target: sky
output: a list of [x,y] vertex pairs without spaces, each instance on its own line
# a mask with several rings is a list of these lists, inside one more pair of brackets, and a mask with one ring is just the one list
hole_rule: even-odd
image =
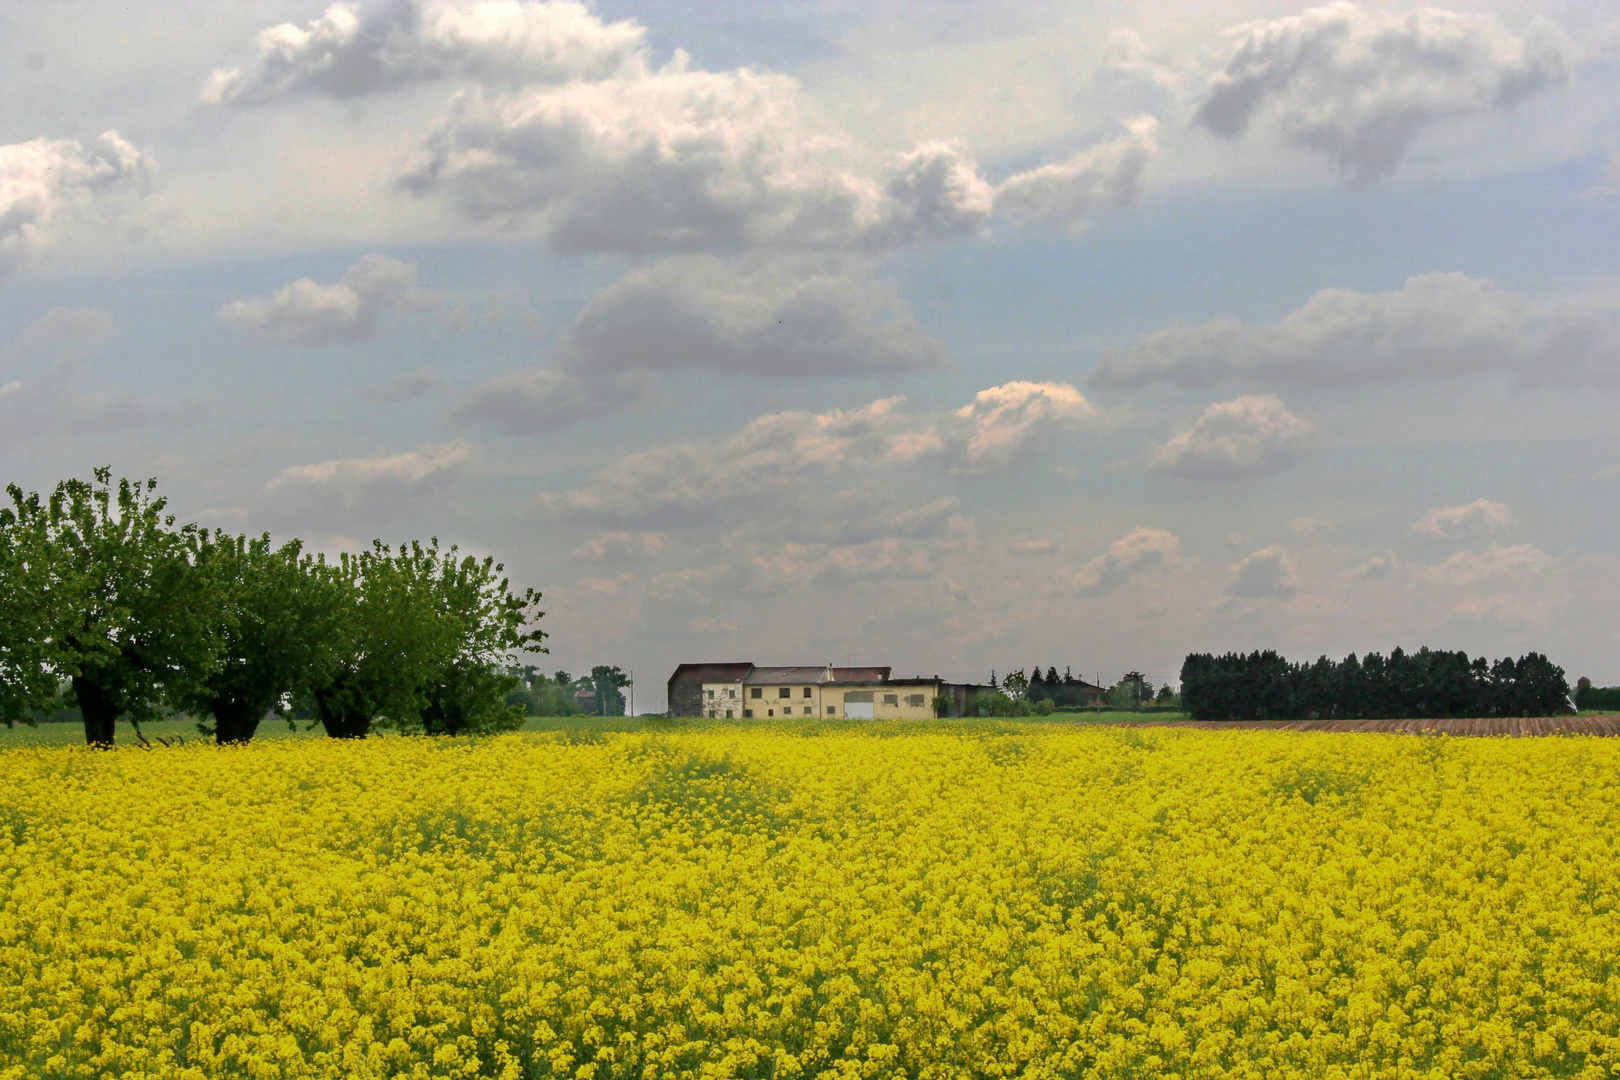
[[666,677],[678,662],[859,663],[964,681],[1035,664],[1111,681],[1130,669],[1173,683],[1185,653],[1271,647],[1295,659],[1425,645],[1499,656],[1534,650],[1603,685],[1620,676],[1620,3],[1065,3],[371,0],[362,3],[6,0],[0,17],[0,478],[34,491],[108,463],[120,476],[155,477],[182,519],[339,550],[429,536],[503,561],[515,584],[543,590],[550,669],[633,668],[638,712],[663,708]]

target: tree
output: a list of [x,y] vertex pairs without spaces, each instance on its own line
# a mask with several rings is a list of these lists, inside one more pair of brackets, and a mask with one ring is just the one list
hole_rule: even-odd
[[629,677],[616,666],[599,665],[593,668],[590,677],[590,683],[596,695],[597,713],[603,716],[625,716],[626,702],[621,689],[631,683]]
[[446,621],[451,649],[427,683],[421,715],[424,730],[430,734],[474,734],[516,729],[522,725],[524,711],[513,708],[506,700],[516,681],[508,671],[520,651],[545,653],[545,631],[525,629],[544,615],[538,609],[540,594],[533,589],[514,595],[508,578],[500,577],[505,567],[487,556],[481,561],[469,555],[458,559],[455,545],[439,556],[436,537],[422,555],[430,560],[437,556],[436,567],[425,576],[437,598],[440,617]]
[[333,615],[312,665],[306,692],[329,736],[344,738],[364,738],[375,724],[436,734],[464,734],[508,729],[520,725],[523,713],[506,700],[518,681],[508,671],[520,651],[544,652],[544,631],[524,629],[541,617],[538,592],[513,593],[499,563],[459,555],[456,546],[442,552],[435,537],[426,546],[414,541],[395,550],[379,541],[358,556],[345,556],[336,564],[315,563],[311,577],[318,609]]
[[9,728],[19,721],[32,725],[35,713],[49,710],[59,694],[60,676],[65,660],[50,597],[51,573],[48,513],[37,494],[25,497],[15,484],[6,488],[12,505],[0,508],[0,722]]
[[1026,697],[1029,687],[1029,679],[1021,668],[1008,674],[1002,679],[1001,692],[1014,701],[1021,701]]
[[[219,640],[205,577],[196,570],[205,536],[194,524],[176,529],[163,497],[155,495],[156,481],[112,483],[108,467],[96,468],[93,481],[69,480],[58,484],[46,507],[43,603],[51,618],[43,631],[52,653],[50,665],[56,674],[71,681],[69,700],[80,708],[89,745],[111,746],[119,716],[138,724],[162,715],[164,702],[188,695],[218,664]],[[13,511],[20,502],[34,503],[13,495]]]
[[319,561],[310,569],[307,581],[315,606],[328,617],[300,686],[329,737],[364,738],[378,719],[415,717],[421,708],[420,691],[435,668],[442,645],[434,639],[439,630],[428,592],[413,579],[419,568],[411,563],[408,550],[397,555],[379,541],[359,555],[343,554],[335,564]]
[[205,578],[214,601],[210,606],[221,645],[219,663],[204,679],[176,697],[178,705],[212,717],[212,723],[200,720],[197,727],[222,745],[250,742],[264,716],[283,705],[313,661],[326,615],[316,607],[317,593],[307,586],[314,560],[302,555],[300,541],[293,540],[276,549],[267,534],[254,538],[217,533],[203,548],[197,571]]

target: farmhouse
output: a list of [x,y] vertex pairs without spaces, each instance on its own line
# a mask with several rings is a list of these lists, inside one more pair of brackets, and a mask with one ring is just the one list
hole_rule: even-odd
[[668,682],[669,715],[717,718],[777,718],[922,719],[936,716],[936,699],[945,698],[950,713],[959,714],[978,685],[946,683],[939,676],[893,679],[891,667],[779,666],[762,667],[747,663],[680,664]]

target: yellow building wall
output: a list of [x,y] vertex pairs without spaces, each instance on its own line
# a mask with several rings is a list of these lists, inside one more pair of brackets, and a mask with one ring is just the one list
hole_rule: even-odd
[[[930,719],[934,717],[933,699],[941,691],[938,681],[861,684],[808,684],[804,683],[766,684],[743,687],[744,708],[750,710],[754,719],[804,718],[847,719],[846,693],[868,693],[872,695],[873,719]],[[752,697],[754,689],[762,691],[759,698]],[[784,687],[790,692],[788,697],[780,696]]]
[[703,684],[703,713],[704,717],[726,718],[729,709],[731,718],[741,718],[744,705],[745,688],[739,683],[721,683],[719,684]]
[[[752,685],[743,687],[743,708],[750,711],[754,719],[826,717],[823,701],[823,685],[800,682],[793,683]],[[783,689],[789,690],[789,697],[780,696]],[[759,698],[752,697],[756,689],[762,693]]]

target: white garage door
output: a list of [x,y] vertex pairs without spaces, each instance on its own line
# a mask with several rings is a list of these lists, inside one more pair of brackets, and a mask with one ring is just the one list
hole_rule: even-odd
[[874,719],[874,706],[872,701],[859,702],[846,700],[844,708],[846,717],[853,719]]

